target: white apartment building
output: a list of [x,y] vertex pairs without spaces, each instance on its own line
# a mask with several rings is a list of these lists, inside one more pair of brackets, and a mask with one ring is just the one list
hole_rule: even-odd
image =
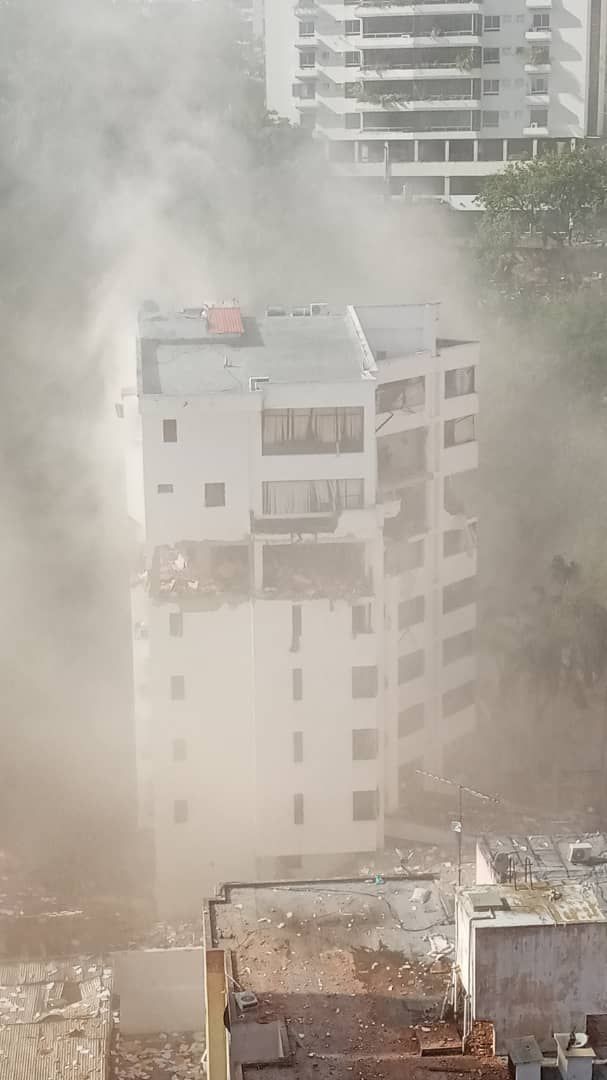
[[392,193],[446,199],[459,208],[479,192],[483,178],[501,169],[506,161],[532,158],[557,145],[605,134],[605,72],[607,0],[366,0],[265,0],[266,91],[268,107],[313,129],[327,144],[327,152],[339,173],[388,186]]
[[476,522],[476,343],[441,340],[437,335],[438,305],[349,308],[338,313],[316,304],[290,312],[275,307],[260,318],[243,317],[238,308],[201,307],[166,316],[149,304],[139,319],[138,391],[144,483],[145,569],[133,587],[136,714],[141,826],[153,833],[158,907],[163,915],[188,914],[222,881],[339,872],[353,856],[382,848],[385,813],[398,809],[399,789],[418,767],[445,768],[474,727]]

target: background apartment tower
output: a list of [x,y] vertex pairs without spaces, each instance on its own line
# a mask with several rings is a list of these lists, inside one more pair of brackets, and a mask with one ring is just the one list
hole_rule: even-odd
[[437,339],[437,305],[349,308],[337,314],[320,303],[291,312],[271,308],[263,318],[244,318],[238,308],[200,307],[165,316],[151,306],[139,320],[138,389],[145,496],[143,559],[133,589],[141,827],[153,834],[159,909],[165,914],[189,913],[221,880],[344,871],[355,856],[382,848],[385,814],[398,808],[400,790],[421,766],[445,769],[474,725],[475,515],[472,480],[476,466],[476,345]]
[[312,129],[327,142],[327,153],[341,174],[389,185],[393,193],[420,196],[452,199],[454,206],[463,207],[479,192],[483,177],[498,171],[507,161],[532,158],[554,146],[603,135],[605,123],[605,68],[607,3],[603,0],[429,0],[415,3],[392,0],[264,0],[267,106]]

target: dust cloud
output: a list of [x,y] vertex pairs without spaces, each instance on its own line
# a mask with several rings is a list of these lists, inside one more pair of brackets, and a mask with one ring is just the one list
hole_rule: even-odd
[[146,296],[175,304],[236,297],[249,311],[274,303],[450,300],[454,316],[463,317],[458,251],[444,247],[446,219],[427,218],[330,180],[321,153],[309,139],[264,117],[259,57],[227,0],[155,3],[100,0],[11,0],[0,5],[0,234],[3,256],[0,320],[3,344],[1,449],[2,453],[4,588],[2,629],[3,747],[0,781],[1,848],[18,849],[30,866],[80,884],[98,875],[108,888],[118,875],[134,821],[128,587],[129,534],[125,522],[120,435],[112,406],[121,385],[132,383],[133,313]]

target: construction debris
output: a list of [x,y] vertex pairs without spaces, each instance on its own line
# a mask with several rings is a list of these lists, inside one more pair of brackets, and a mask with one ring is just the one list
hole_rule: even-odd
[[137,1038],[118,1036],[112,1054],[115,1066],[115,1080],[201,1080],[204,1074],[202,1062],[205,1049],[204,1034],[199,1032],[188,1035],[178,1034],[161,1034],[157,1036],[144,1036]]

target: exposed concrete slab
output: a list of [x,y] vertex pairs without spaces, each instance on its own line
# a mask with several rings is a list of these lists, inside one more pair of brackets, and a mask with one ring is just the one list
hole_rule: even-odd
[[202,946],[185,948],[131,950],[112,953],[115,992],[120,995],[120,1026],[124,1035],[156,1034],[162,1032],[191,1032],[204,1030],[205,1022],[204,1007],[203,958]]

